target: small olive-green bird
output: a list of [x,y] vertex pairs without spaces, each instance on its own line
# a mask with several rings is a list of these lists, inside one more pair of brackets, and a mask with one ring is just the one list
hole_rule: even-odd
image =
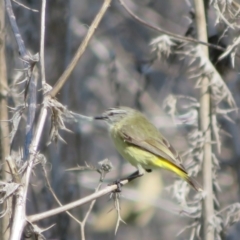
[[198,185],[195,180],[190,177],[187,172],[182,163],[180,156],[158,130],[143,114],[136,110],[126,107],[118,107],[116,108],[111,108],[106,111],[100,116],[94,118],[98,120],[104,120],[108,123],[111,137],[117,150],[124,158],[137,168],[138,171],[134,178],[143,175],[146,171],[150,173],[152,169],[163,168],[173,172],[186,181],[197,191],[201,191],[201,189]]

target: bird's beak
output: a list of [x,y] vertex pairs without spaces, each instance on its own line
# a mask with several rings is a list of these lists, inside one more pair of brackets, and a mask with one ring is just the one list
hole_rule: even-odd
[[96,120],[105,120],[107,118],[103,116],[97,116],[93,118]]

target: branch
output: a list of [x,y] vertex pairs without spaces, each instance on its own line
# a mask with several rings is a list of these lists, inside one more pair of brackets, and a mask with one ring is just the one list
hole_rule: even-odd
[[[114,184],[114,185],[107,186],[107,187],[86,197],[73,202],[57,208],[39,214],[28,216],[28,221],[30,222],[34,222],[50,217],[69,210],[87,203],[97,199],[98,198],[107,194],[110,193],[118,188],[118,185]],[[119,183],[122,185],[124,185],[128,183],[130,181],[126,180],[124,180]]]
[[[0,1],[0,43],[1,41],[0,48],[0,121],[8,119],[7,98],[8,87],[7,76],[6,62],[5,53],[5,6],[4,1]],[[2,164],[1,171],[1,180],[8,181],[9,174],[7,174],[7,165],[5,161],[6,157],[9,156],[10,151],[9,130],[9,122],[3,123],[2,121],[0,124],[0,138],[1,160]],[[7,240],[9,237],[9,229],[7,230],[9,222],[9,217],[11,217],[7,214],[2,218],[0,229],[1,229],[0,234],[2,236],[2,240]],[[4,205],[1,209],[4,209],[8,203],[6,202],[3,204],[1,201],[1,205]]]
[[151,25],[151,24],[145,21],[133,13],[127,6],[124,2],[123,0],[118,0],[131,17],[145,26],[163,34],[165,34],[177,40],[181,40],[186,42],[190,42],[203,45],[220,50],[221,51],[225,51],[226,49],[220,46],[208,43],[207,40],[207,38],[205,41],[188,37],[185,37],[171,32],[163,29],[159,27]]
[[24,154],[23,160],[24,158],[25,162],[28,158],[29,156],[29,147],[31,143],[33,135],[33,127],[35,118],[37,103],[37,86],[38,72],[37,67],[38,66],[34,65],[30,79],[29,84],[29,92],[28,101],[27,116],[25,134]]
[[5,0],[6,8],[11,26],[16,40],[18,45],[19,53],[22,59],[24,67],[28,71],[24,71],[27,79],[25,90],[25,101],[30,86],[29,100],[28,103],[27,123],[25,141],[25,160],[30,159],[28,163],[26,172],[22,178],[21,185],[18,189],[16,195],[14,195],[14,204],[13,209],[14,209],[12,222],[12,226],[10,236],[10,240],[17,240],[21,238],[23,229],[25,224],[25,211],[28,186],[32,170],[32,166],[35,157],[33,153],[29,158],[29,153],[28,148],[32,140],[32,136],[33,124],[35,115],[36,103],[36,67],[35,65],[38,60],[38,55],[32,56],[27,52],[19,30],[16,21],[12,8],[11,1],[9,0]]
[[[213,197],[213,192],[212,185],[213,187],[212,178],[212,149],[211,144],[210,111],[210,83],[208,77],[204,77],[201,83],[200,114],[201,130],[204,134],[204,140],[205,138],[203,149],[203,186],[205,193],[206,191],[206,196],[203,200],[203,239],[208,240],[214,240],[214,230],[212,226],[210,226],[209,221],[214,214]],[[194,0],[195,7],[196,21],[197,30],[198,38],[202,41],[207,41],[206,17],[204,7],[204,0]],[[202,47],[203,52],[204,52],[207,58],[208,55],[208,47]]]
[[41,29],[40,46],[40,61],[41,77],[42,87],[44,87],[45,82],[46,84],[45,73],[45,69],[44,52],[44,48],[45,32],[45,20],[46,4],[46,0],[42,0],[42,4],[41,17]]
[[10,0],[5,0],[6,9],[7,13],[11,26],[13,32],[18,46],[18,50],[20,55],[25,69],[27,69],[27,71],[25,71],[25,74],[27,78],[27,81],[25,91],[25,99],[26,99],[28,88],[30,82],[33,69],[33,68],[37,61],[38,63],[39,58],[38,54],[31,56],[29,52],[27,52],[24,42],[22,38],[18,27],[16,22],[16,18],[15,17],[12,9],[12,5]]
[[51,97],[55,97],[56,95],[67,81],[70,75],[80,59],[85,51],[88,44],[96,30],[108,7],[110,6],[111,0],[104,0],[102,7],[99,12],[96,16],[89,29],[87,34],[82,43],[78,49],[76,53],[71,62],[60,78],[58,80],[51,91],[50,90],[49,94]]

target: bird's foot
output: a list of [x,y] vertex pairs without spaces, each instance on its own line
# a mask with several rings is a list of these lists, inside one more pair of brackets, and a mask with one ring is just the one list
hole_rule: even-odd
[[122,184],[120,179],[115,181],[114,182],[109,184],[109,186],[113,185],[117,185],[117,188],[112,192],[116,193],[120,193],[122,190],[122,188],[123,184]]

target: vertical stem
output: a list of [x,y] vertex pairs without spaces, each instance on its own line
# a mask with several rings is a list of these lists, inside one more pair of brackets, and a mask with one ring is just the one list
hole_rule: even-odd
[[[203,186],[205,193],[206,191],[206,196],[203,201],[203,240],[214,240],[214,228],[210,225],[209,220],[213,217],[214,213],[213,195],[212,182],[212,156],[211,139],[210,116],[210,99],[209,78],[203,78],[202,83],[201,91],[200,108],[200,114],[201,130],[204,134],[205,140],[204,146],[203,163]],[[204,0],[194,0],[196,17],[196,24],[197,28],[198,40],[206,42],[208,41],[207,35],[205,10],[204,7]],[[207,58],[208,56],[208,48],[205,46],[201,46]]]
[[44,53],[45,33],[45,24],[46,6],[46,0],[42,0],[41,17],[41,29],[40,46],[40,63],[41,77],[42,87],[44,87],[45,82],[46,84],[45,71],[45,57]]
[[24,154],[24,160],[26,161],[29,157],[29,147],[32,141],[33,135],[33,129],[36,111],[37,105],[36,107],[37,99],[37,84],[38,74],[36,66],[34,66],[32,71],[32,75],[30,78],[29,88],[28,93],[28,104],[27,115],[26,126],[25,135]]
[[[7,78],[6,68],[5,49],[5,7],[4,0],[0,0],[0,120],[8,120],[7,98],[7,92],[8,87]],[[6,167],[5,160],[7,156],[8,156],[10,151],[9,138],[9,126],[7,122],[1,122],[0,125],[0,162],[2,166],[2,171],[0,177],[3,181],[7,181],[8,174],[7,173],[8,171]],[[10,215],[6,214],[1,222],[1,229],[0,233],[1,239],[6,240],[9,238],[9,230],[7,230],[7,229],[9,222],[9,216]],[[2,204],[5,205],[2,207],[6,207],[6,204]]]
[[29,184],[32,171],[33,161],[35,157],[35,153],[37,153],[37,149],[39,144],[40,138],[42,134],[44,125],[47,115],[47,111],[46,107],[42,107],[37,124],[35,133],[33,137],[32,142],[30,146],[30,159],[25,175],[24,175],[22,180],[22,184],[19,188],[16,199],[15,208],[16,208],[14,212],[12,226],[9,240],[20,240],[22,235],[23,230],[26,223],[26,216],[25,211],[27,199],[27,195],[28,187]]

